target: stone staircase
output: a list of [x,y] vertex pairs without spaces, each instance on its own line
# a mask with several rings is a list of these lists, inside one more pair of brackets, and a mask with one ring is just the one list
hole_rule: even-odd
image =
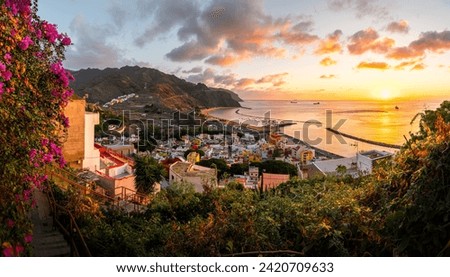
[[32,243],[33,251],[32,255],[38,257],[67,257],[71,255],[70,247],[64,237],[54,225],[53,227],[53,222],[47,197],[43,192],[36,190],[34,194],[37,206],[31,213],[31,220],[33,224],[33,239]]

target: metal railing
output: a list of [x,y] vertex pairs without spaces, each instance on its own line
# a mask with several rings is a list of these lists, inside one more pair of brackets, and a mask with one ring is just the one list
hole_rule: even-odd
[[[77,223],[71,212],[61,205],[56,202],[52,188],[49,185],[46,190],[45,190],[52,214],[53,222],[63,234],[67,241],[69,242],[72,256],[83,256],[92,257],[91,253],[88,247]],[[60,221],[59,217],[61,214],[68,217],[69,222],[68,227]]]

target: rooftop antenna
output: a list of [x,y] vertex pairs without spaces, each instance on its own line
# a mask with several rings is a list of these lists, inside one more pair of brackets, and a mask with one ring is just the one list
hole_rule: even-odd
[[356,159],[357,169],[358,167],[358,157],[359,149],[359,145],[357,141],[354,141],[354,143],[349,145],[355,147],[356,147]]

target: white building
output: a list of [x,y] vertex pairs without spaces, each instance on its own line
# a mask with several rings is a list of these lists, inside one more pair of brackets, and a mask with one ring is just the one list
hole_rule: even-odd
[[394,154],[384,151],[373,150],[369,151],[361,152],[357,153],[357,164],[358,170],[359,170],[364,174],[371,174],[374,166],[381,160],[391,156]]
[[345,173],[352,175],[353,177],[357,177],[358,175],[358,171],[356,165],[356,157],[349,157],[351,158],[347,158],[333,159],[313,162],[312,165],[314,168],[314,172],[320,171],[319,172],[323,175],[335,175],[336,171],[339,166],[343,166],[345,167],[347,172]]
[[247,178],[246,187],[247,188],[253,189],[257,189],[259,182],[259,169],[258,167],[250,166],[249,169],[249,173]]
[[366,175],[371,174],[375,165],[381,160],[392,156],[393,154],[385,151],[371,150],[370,151],[360,152],[354,157],[337,159],[326,160],[313,162],[312,165],[314,167],[313,171],[317,172],[318,171],[325,175],[333,175],[337,173],[337,168],[340,166],[344,166],[346,169],[346,173],[354,177],[361,175]]
[[82,162],[82,168],[94,172],[100,168],[100,151],[94,147],[95,131],[95,125],[99,125],[99,113],[85,112],[85,117],[84,122],[85,120],[84,129],[85,133],[84,138],[84,158]]

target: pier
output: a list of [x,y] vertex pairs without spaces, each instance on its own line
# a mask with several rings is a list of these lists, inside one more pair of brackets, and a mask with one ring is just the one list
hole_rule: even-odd
[[331,132],[342,136],[348,138],[356,140],[362,142],[366,143],[383,147],[391,148],[396,149],[400,149],[401,147],[402,146],[398,145],[386,143],[374,141],[358,137],[348,134],[340,132],[331,128],[327,127],[326,130]]

